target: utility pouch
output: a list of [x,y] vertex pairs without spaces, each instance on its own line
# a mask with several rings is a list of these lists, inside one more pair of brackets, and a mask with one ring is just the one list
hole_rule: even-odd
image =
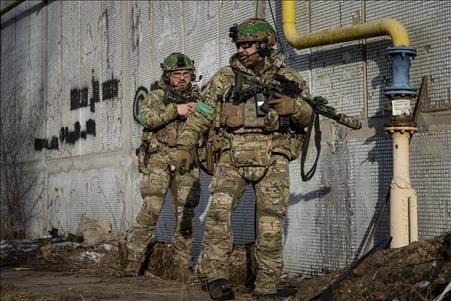
[[298,158],[302,150],[302,146],[304,138],[304,136],[299,134],[292,134],[290,138],[290,156],[291,156],[290,160],[294,160],[294,159]]
[[225,125],[231,128],[235,128],[242,127],[244,124],[244,103],[241,103],[236,105],[230,102],[225,102],[223,105],[223,113],[225,116]]
[[211,145],[211,142],[207,142],[205,149],[206,149],[206,165],[207,173],[211,175],[214,173],[215,155],[215,154],[212,143]]
[[162,129],[159,130],[153,134],[155,139],[151,139],[149,142],[149,146],[151,146],[152,142],[155,143],[166,145],[169,147],[175,147],[177,144],[177,137],[179,121],[174,121],[167,125]]
[[245,103],[244,104],[244,127],[247,128],[256,128],[258,127],[257,116],[257,102],[256,97],[252,97],[248,99],[247,99]]
[[149,131],[143,131],[142,141],[142,145],[147,154],[149,155],[159,151],[161,143],[158,141],[157,137],[157,133]]
[[267,135],[234,135],[230,141],[230,152],[232,161],[235,167],[252,167],[250,166],[259,167],[267,166],[270,164],[271,156],[271,150],[272,146],[270,137]]
[[139,173],[146,173],[146,169],[148,164],[148,155],[146,151],[146,148],[144,144],[141,144],[135,151],[137,158],[138,169]]

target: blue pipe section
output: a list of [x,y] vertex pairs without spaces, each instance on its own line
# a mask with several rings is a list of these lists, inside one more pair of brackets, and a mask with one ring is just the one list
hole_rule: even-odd
[[391,58],[392,64],[392,83],[385,88],[385,95],[389,98],[398,95],[403,95],[412,97],[416,95],[416,89],[410,85],[410,79],[410,73],[409,73],[411,61],[416,55],[416,49],[414,48],[402,46],[395,46],[393,47],[387,47],[386,54]]

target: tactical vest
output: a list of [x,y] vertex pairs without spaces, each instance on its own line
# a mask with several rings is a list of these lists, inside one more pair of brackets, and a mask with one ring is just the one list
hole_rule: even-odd
[[265,106],[266,96],[260,91],[256,90],[251,86],[243,82],[242,78],[244,75],[239,71],[234,70],[235,76],[235,82],[233,87],[224,100],[221,112],[221,124],[229,131],[237,134],[242,133],[266,133],[278,131],[283,131],[288,129],[282,127],[278,113],[274,110]]
[[[152,153],[162,148],[167,147],[171,148],[177,146],[177,137],[183,130],[186,119],[179,117],[178,118],[159,129],[155,130],[148,130],[144,129],[143,133],[143,137],[146,141],[148,152]],[[183,104],[192,101],[196,101],[199,97],[199,88],[194,84],[191,89],[183,93],[176,90],[171,87],[165,87],[161,101],[166,105],[173,103],[176,104]]]
[[[177,144],[177,138],[184,128],[186,119],[179,117],[178,118],[158,129],[153,130],[146,128],[143,129],[141,141],[141,146],[135,150],[138,161],[138,168],[141,173],[146,171],[149,158],[152,154],[158,153],[166,155],[174,151]],[[181,93],[172,88],[167,86],[161,87],[158,82],[154,82],[151,87],[151,93],[156,93],[157,95],[165,105],[173,104],[182,104],[191,101],[197,101],[199,97],[199,89],[197,85],[193,85],[188,91]],[[202,147],[203,141],[200,141],[197,146],[202,149],[197,151],[202,160],[205,156],[205,152]]]
[[223,137],[221,146],[218,146],[223,150],[230,150],[232,160],[237,167],[246,166],[266,166],[270,164],[271,154],[277,153],[286,156],[289,160],[293,160],[298,157],[301,151],[302,139],[304,133],[290,127],[289,117],[285,117],[281,118],[275,110],[271,108],[262,108],[266,99],[264,94],[254,90],[242,80],[240,71],[234,70],[235,76],[234,86],[226,96],[222,100],[218,99],[217,105],[219,105],[219,120],[215,120],[215,127],[218,129],[219,135]]

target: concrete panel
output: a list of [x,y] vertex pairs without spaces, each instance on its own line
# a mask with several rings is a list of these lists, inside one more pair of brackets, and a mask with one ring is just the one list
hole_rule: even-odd
[[114,1],[101,1],[101,14],[99,18],[99,28],[101,36],[102,57],[102,68],[100,88],[101,101],[96,109],[96,136],[99,141],[99,147],[98,151],[105,152],[121,149],[121,103],[123,99],[121,85],[125,84],[120,79],[122,71],[121,32],[120,11],[121,3]]
[[101,19],[102,13],[100,1],[91,1],[87,2],[81,2],[80,9],[80,84],[79,88],[81,98],[84,92],[86,98],[80,108],[73,110],[79,112],[79,120],[82,130],[86,130],[86,125],[88,120],[94,120],[99,134],[95,136],[86,134],[86,138],[79,139],[80,148],[82,154],[87,154],[101,151],[103,146],[100,129],[101,127],[98,117],[100,113],[100,91],[103,80],[101,79],[102,71],[102,54],[101,31]]
[[218,16],[219,3],[212,1],[183,1],[184,13],[184,27],[185,53],[195,60],[197,75],[202,75],[203,79],[198,84],[201,86],[206,83],[211,76],[222,66],[219,59],[219,51],[220,47],[218,43],[221,38],[227,34],[218,31],[219,14]]
[[62,125],[61,121],[63,108],[62,89],[62,38],[62,3],[57,1],[48,4],[47,9],[47,19],[53,22],[47,22],[47,34],[46,65],[45,67],[47,71],[46,78],[46,103],[47,125],[46,138],[56,137],[59,142],[59,149],[55,149],[47,151],[47,156],[50,158],[58,158],[60,155],[60,151],[62,142],[60,140],[60,132]]
[[[5,25],[8,19],[2,16],[1,37],[1,62],[3,62],[0,67],[1,72],[0,76],[1,86],[0,92],[1,102],[0,110],[2,118],[2,133],[9,132],[14,125],[13,121],[16,119],[15,105],[15,70],[16,42],[15,38],[16,34],[16,29],[14,23],[10,23],[9,25]],[[10,11],[7,15],[11,13]]]
[[15,51],[14,72],[15,98],[16,105],[14,114],[19,117],[14,126],[13,131],[16,129],[22,129],[20,132],[21,137],[24,141],[21,148],[20,156],[21,160],[29,160],[30,152],[28,145],[32,145],[31,135],[26,135],[23,129],[28,129],[30,107],[30,103],[28,101],[24,102],[23,100],[29,100],[30,98],[29,74],[30,52],[30,19],[26,13],[29,8],[29,4],[28,2],[15,8],[15,13],[22,17],[17,18],[15,25]]
[[[152,29],[153,31],[153,19],[151,15],[150,3],[142,1],[135,1],[131,3],[132,26],[130,36],[131,40],[130,55],[130,107],[134,106],[132,102],[139,87],[143,87],[149,90],[152,82],[158,79],[162,72],[153,67],[155,65],[159,68],[159,62],[154,61],[154,57],[152,54],[152,50],[154,43]],[[135,149],[140,145],[142,128],[132,117],[131,121],[131,134],[132,148]]]
[[[75,1],[61,3],[63,20],[61,20],[62,32],[62,66],[61,70],[62,76],[62,103],[59,129],[67,127],[69,132],[75,132],[75,123],[80,121],[81,114],[81,110],[71,110],[71,91],[80,88],[80,2]],[[60,141],[60,148],[59,157],[68,157],[80,154],[80,139],[72,142]]]
[[47,202],[48,214],[47,218],[49,227],[55,227],[66,233],[75,233],[78,227],[81,215],[84,215],[90,218],[99,218],[112,224],[112,228],[114,232],[119,232],[124,231],[123,219],[124,207],[124,177],[113,166],[110,167],[86,170],[79,170],[73,169],[67,172],[60,172],[49,174],[48,179],[48,191],[49,193]]
[[[46,29],[43,25],[45,25],[46,11],[40,10],[37,12],[29,15],[29,31],[29,43],[28,47],[30,60],[28,65],[28,69],[29,98],[26,116],[28,118],[27,122],[29,129],[29,138],[26,144],[27,146],[28,158],[36,160],[40,159],[44,154],[35,152],[34,145],[34,137],[46,137],[45,111],[44,86],[45,85],[44,78],[45,65],[44,61],[45,57]],[[30,5],[40,4],[38,2],[30,2]]]

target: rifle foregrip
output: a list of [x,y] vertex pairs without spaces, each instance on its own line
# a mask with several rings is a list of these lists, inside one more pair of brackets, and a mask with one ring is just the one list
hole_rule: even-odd
[[341,113],[340,113],[336,115],[338,118],[336,119],[337,123],[344,125],[355,130],[357,130],[361,128],[362,126],[361,122],[358,120],[354,118]]

